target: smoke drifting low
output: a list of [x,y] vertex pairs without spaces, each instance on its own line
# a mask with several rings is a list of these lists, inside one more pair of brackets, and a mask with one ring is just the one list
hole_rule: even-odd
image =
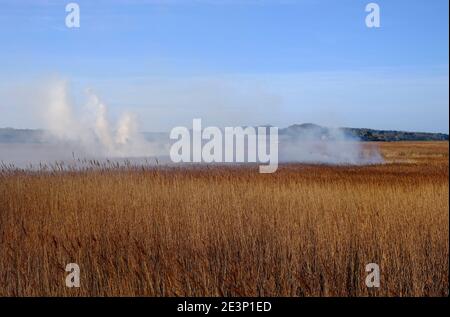
[[[116,121],[110,120],[106,104],[91,90],[86,91],[86,100],[78,105],[70,99],[68,83],[62,80],[54,80],[43,89],[44,98],[39,98],[37,108],[40,115],[44,130],[44,138],[42,143],[34,142],[1,144],[0,139],[0,161],[23,165],[41,163],[52,163],[56,161],[62,161],[70,163],[77,159],[102,158],[122,160],[130,159],[137,163],[147,162],[145,158],[158,157],[159,162],[170,163],[169,156],[170,148],[174,141],[169,139],[169,133],[141,133],[135,115],[128,112],[123,113]],[[280,163],[296,162],[314,164],[351,165],[378,164],[384,162],[375,144],[362,143],[355,137],[347,134],[341,129],[331,129],[311,124],[301,124],[279,130],[278,159]]]
[[383,158],[379,152],[378,147],[374,144],[363,143],[356,137],[346,134],[342,129],[336,128],[326,128],[311,124],[303,124],[294,126],[281,130],[279,151],[281,162],[297,162],[315,164],[346,165],[360,165],[379,164],[384,162]]

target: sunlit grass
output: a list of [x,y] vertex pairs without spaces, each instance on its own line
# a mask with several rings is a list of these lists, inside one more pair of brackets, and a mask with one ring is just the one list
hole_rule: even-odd
[[[82,171],[47,170],[43,171],[13,171],[5,166],[0,176],[0,295],[125,296],[349,296],[448,296],[449,215],[448,158],[448,142],[436,143],[393,143],[380,145],[388,164],[362,167],[337,167],[294,164],[281,166],[275,174],[259,174],[256,167],[228,168],[224,167],[183,169],[179,168],[110,168]],[[369,290],[365,284],[365,265],[371,262],[379,263],[381,270],[381,288]],[[65,265],[71,262],[79,263],[81,270],[81,287],[73,290],[65,286]]]

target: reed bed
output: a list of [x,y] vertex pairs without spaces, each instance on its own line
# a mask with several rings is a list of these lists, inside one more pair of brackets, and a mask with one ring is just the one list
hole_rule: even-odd
[[[124,166],[98,166],[82,170],[71,170],[63,167],[31,170],[2,166],[0,174],[0,296],[448,296],[449,221],[448,142],[381,144],[387,164],[368,166],[337,166],[285,164],[274,174],[259,174],[255,166],[171,168]],[[81,270],[81,288],[69,288],[65,286],[66,263],[78,263]],[[381,284],[379,288],[368,288],[365,283],[367,262],[380,264]]]

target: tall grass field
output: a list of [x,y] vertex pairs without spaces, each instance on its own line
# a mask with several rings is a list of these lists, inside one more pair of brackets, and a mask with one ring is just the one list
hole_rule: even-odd
[[[27,171],[4,167],[0,173],[0,296],[449,296],[449,183],[448,142],[379,143],[386,164],[366,166],[340,166],[284,164],[273,174],[259,174],[256,166],[227,167],[223,166],[105,168],[80,171],[66,170]],[[68,288],[65,283],[67,263],[77,263],[80,268],[80,288]],[[365,282],[367,274],[365,268],[368,263],[378,263],[380,270],[380,288],[368,288]]]

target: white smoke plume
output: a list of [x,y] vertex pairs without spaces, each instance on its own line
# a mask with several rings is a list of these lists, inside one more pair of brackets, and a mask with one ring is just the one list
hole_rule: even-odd
[[108,108],[92,90],[87,90],[88,100],[81,113],[77,114],[68,96],[68,86],[67,82],[60,80],[52,82],[48,90],[48,101],[42,112],[45,122],[46,128],[53,139],[75,147],[84,153],[82,154],[99,157],[146,157],[155,155],[152,144],[146,140],[139,131],[137,122],[134,116],[129,113],[125,113],[121,116],[116,124],[112,123],[108,117]]

